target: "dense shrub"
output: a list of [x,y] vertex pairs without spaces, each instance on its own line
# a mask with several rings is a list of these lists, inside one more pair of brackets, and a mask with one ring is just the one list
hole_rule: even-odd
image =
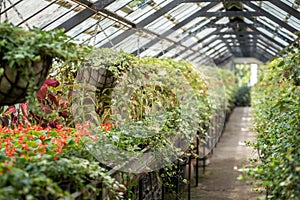
[[236,94],[235,99],[235,105],[238,106],[250,106],[251,104],[251,97],[250,90],[251,92],[251,87],[250,87],[246,85],[239,87]]

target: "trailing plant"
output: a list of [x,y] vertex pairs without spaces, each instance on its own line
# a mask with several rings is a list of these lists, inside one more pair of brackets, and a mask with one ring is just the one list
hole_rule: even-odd
[[253,111],[254,119],[253,128],[257,135],[257,141],[253,143],[259,154],[259,159],[254,162],[248,173],[252,177],[256,180],[257,185],[265,187],[267,191],[267,199],[298,199],[300,195],[300,152],[299,148],[300,144],[300,98],[300,86],[299,82],[300,74],[300,66],[299,47],[295,46],[281,58],[276,58],[265,67],[265,76],[261,80],[258,85],[254,87],[252,92],[253,104]]
[[4,23],[0,23],[0,49],[1,63],[5,62],[11,67],[19,70],[22,66],[31,64],[35,61],[41,60],[43,56],[48,56],[58,60],[62,60],[76,64],[82,61],[87,52],[89,52],[89,47],[88,47],[70,42],[66,42],[69,38],[62,30],[44,31],[37,28],[34,28],[30,30],[24,30],[23,28],[17,27],[7,22],[2,22]]

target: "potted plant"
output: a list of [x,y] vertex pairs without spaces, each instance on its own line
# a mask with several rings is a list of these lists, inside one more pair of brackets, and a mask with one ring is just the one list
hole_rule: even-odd
[[29,30],[25,30],[12,24],[7,22],[0,23],[0,105],[9,105],[26,101],[27,97],[33,94],[33,92],[39,89],[43,83],[53,62],[58,61],[58,62],[63,61],[69,64],[78,64],[83,58],[90,48],[70,42],[65,42],[70,38],[61,30],[44,31],[37,28],[33,28]]

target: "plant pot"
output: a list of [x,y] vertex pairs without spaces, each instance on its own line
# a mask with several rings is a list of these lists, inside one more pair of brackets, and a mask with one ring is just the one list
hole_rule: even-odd
[[[33,90],[38,90],[44,82],[48,74],[50,68],[52,64],[52,57],[44,57],[39,61],[34,61],[31,65],[21,66],[16,66],[10,67],[7,62],[1,59],[0,66],[4,71],[0,75],[0,106],[7,105],[11,105],[13,104],[25,102],[27,96],[32,95]],[[27,75],[24,74],[25,71]]]

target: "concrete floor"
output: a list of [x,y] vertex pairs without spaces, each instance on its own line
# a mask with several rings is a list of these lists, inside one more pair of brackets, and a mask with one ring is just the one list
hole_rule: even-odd
[[245,145],[244,141],[252,141],[254,138],[254,134],[249,131],[249,124],[251,119],[249,115],[250,108],[246,107],[237,107],[235,109],[226,125],[225,131],[213,153],[210,159],[210,164],[207,166],[204,175],[201,170],[199,181],[199,187],[192,187],[191,194],[191,199],[194,200],[253,200],[262,195],[252,191],[251,187],[244,182],[236,179],[242,173],[241,170],[248,162],[248,157],[255,157],[256,154],[252,148]]

